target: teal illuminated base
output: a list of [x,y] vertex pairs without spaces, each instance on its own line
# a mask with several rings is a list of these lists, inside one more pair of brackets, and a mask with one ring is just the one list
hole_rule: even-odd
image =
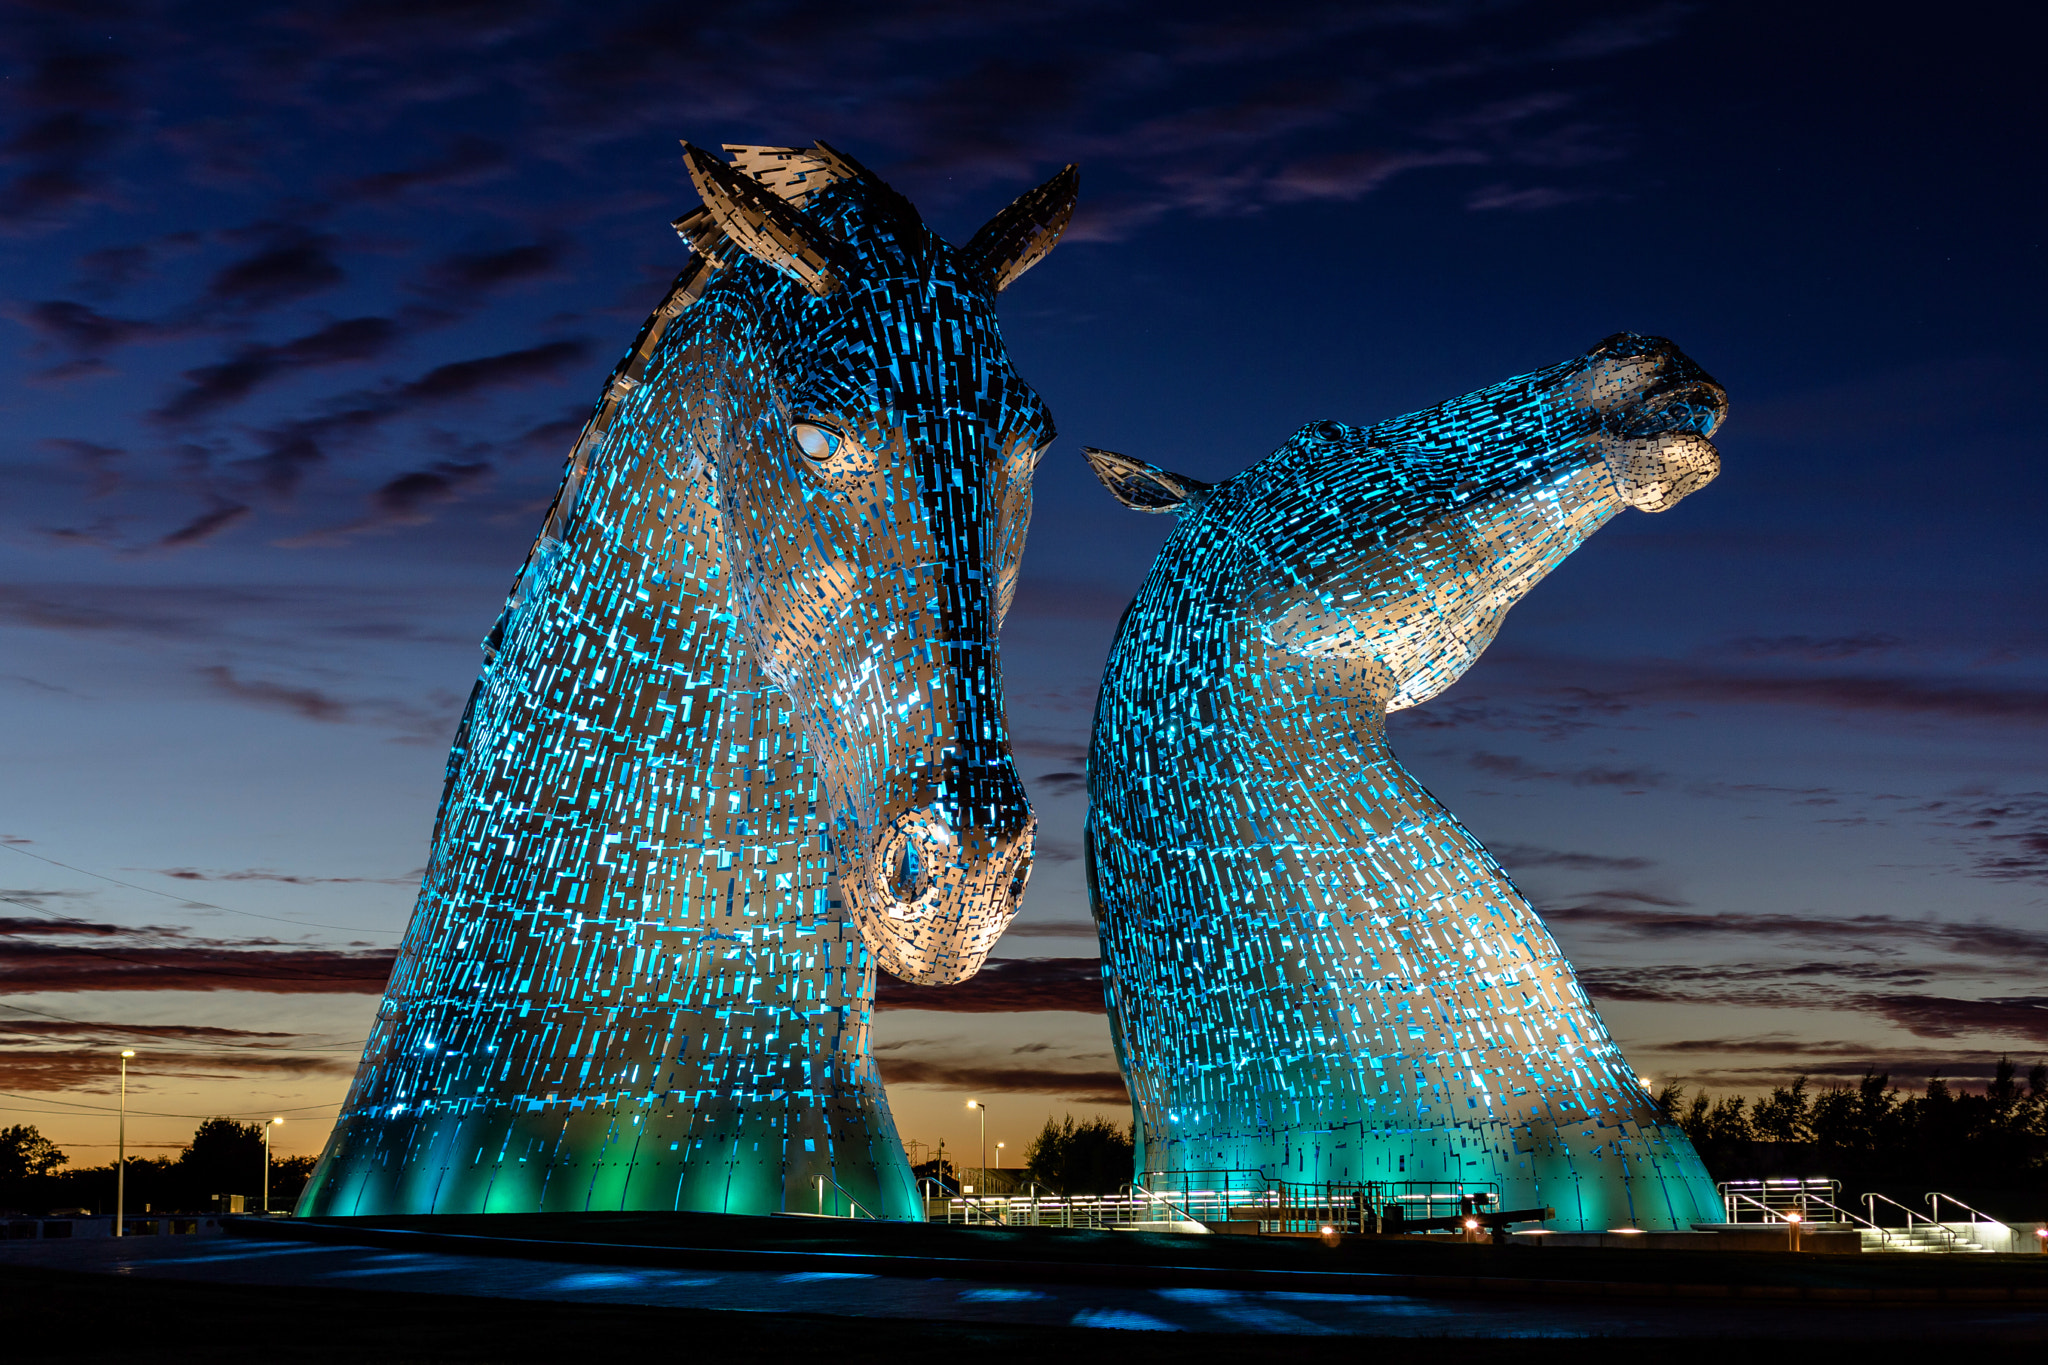
[[783,1212],[853,1214],[852,1202],[873,1217],[917,1221],[924,1217],[912,1176],[878,1087],[819,1106],[649,1103],[598,1107],[557,1105],[509,1114],[503,1106],[462,1115],[361,1113],[342,1119],[296,1210],[300,1216],[617,1211],[684,1211],[766,1215]]
[[1255,1176],[1294,1185],[1404,1184],[1432,1183],[1496,1191],[1504,1209],[1552,1207],[1556,1214],[1543,1225],[1555,1231],[1602,1231],[1619,1228],[1684,1231],[1725,1216],[1717,1188],[1682,1131],[1671,1125],[1631,1125],[1628,1134],[1586,1122],[1560,1130],[1551,1124],[1515,1125],[1499,1122],[1448,1125],[1407,1132],[1365,1131],[1363,1126],[1248,1136],[1192,1136],[1147,1143],[1140,1155],[1141,1181],[1156,1191],[1256,1186]]

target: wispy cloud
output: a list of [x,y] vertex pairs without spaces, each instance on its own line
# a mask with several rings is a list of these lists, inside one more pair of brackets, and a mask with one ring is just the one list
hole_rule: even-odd
[[1569,904],[1542,907],[1544,920],[1556,925],[1598,928],[1616,936],[1649,940],[1672,939],[1699,940],[1750,938],[1821,944],[1854,950],[1933,951],[2003,963],[2017,959],[2048,964],[2048,933],[1989,922],[1958,923],[1875,914],[1839,915],[1688,911],[1683,902],[1642,890],[1616,889],[1596,893]]
[[126,81],[131,63],[123,52],[56,40],[34,58],[24,80],[8,81],[8,96],[22,122],[0,150],[0,156],[17,168],[12,178],[0,184],[0,221],[17,226],[53,224],[71,211],[106,198],[104,178],[107,158],[129,131],[138,113]]
[[1516,781],[1540,780],[1565,782],[1576,787],[1604,786],[1639,792],[1664,785],[1667,775],[1655,770],[1641,767],[1617,768],[1596,765],[1565,769],[1551,768],[1536,764],[1517,756],[1478,752],[1467,758],[1470,766],[1490,776]]
[[1092,958],[1024,958],[991,960],[975,976],[962,983],[944,987],[922,987],[908,984],[884,974],[879,976],[876,1008],[929,1010],[956,1013],[1000,1013],[1034,1011],[1104,1012],[1100,960]]
[[303,948],[268,939],[225,940],[197,938],[179,929],[17,919],[0,922],[0,994],[91,991],[242,991],[269,994],[380,994],[395,960],[395,950]]
[[1128,1092],[1120,1072],[1114,1070],[1076,1071],[937,1061],[886,1055],[878,1059],[884,1081],[891,1086],[928,1086],[963,1092],[975,1091],[1049,1094],[1081,1102],[1113,1104],[1128,1103]]
[[1572,871],[1639,871],[1654,866],[1654,860],[1635,856],[1615,856],[1553,849],[1518,843],[1502,843],[1490,846],[1489,851],[1504,865],[1512,869],[1554,867]]
[[373,316],[345,319],[277,345],[255,344],[244,346],[222,361],[185,372],[186,386],[170,396],[154,414],[161,421],[179,423],[206,416],[242,400],[267,383],[294,371],[368,360],[385,353],[402,335],[401,327],[390,318]]
[[[380,390],[350,396],[330,413],[273,427],[263,433],[263,452],[240,463],[272,495],[287,495],[296,489],[309,472],[326,460],[328,445],[362,436],[401,416],[500,389],[552,378],[561,370],[582,360],[589,348],[583,339],[564,339],[436,366],[415,379]],[[386,484],[381,493],[388,496],[405,475]]]
[[188,868],[148,869],[173,879],[187,881],[272,882],[294,885],[350,884],[363,883],[409,885],[418,881],[417,875],[398,878],[326,877],[286,873],[265,869],[245,869],[225,871],[204,871]]

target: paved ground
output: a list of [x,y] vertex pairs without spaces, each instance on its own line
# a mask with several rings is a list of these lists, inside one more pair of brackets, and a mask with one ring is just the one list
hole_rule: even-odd
[[2048,1341],[2048,1306],[1889,1308],[1825,1305],[1550,1302],[1110,1286],[978,1283],[823,1272],[694,1271],[400,1251],[319,1243],[270,1242],[218,1237],[0,1243],[0,1271],[9,1266],[223,1286],[396,1291],[408,1294],[736,1313],[815,1315],[920,1322],[1135,1331],[1430,1338],[1626,1338],[1697,1341],[1714,1338]]

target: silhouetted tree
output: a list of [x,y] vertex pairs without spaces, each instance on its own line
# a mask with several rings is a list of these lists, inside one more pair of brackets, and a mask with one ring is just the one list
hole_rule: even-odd
[[1805,1076],[1777,1088],[1752,1108],[1741,1094],[1714,1099],[1667,1086],[1656,1098],[1657,1108],[1682,1126],[1716,1179],[1746,1179],[1825,1174],[1856,1190],[1895,1188],[1895,1196],[1915,1203],[1926,1189],[1995,1191],[2007,1203],[1997,1211],[2007,1217],[2036,1217],[2048,1212],[2048,1065],[2034,1065],[2022,1086],[2016,1065],[2002,1059],[1983,1094],[1954,1090],[1943,1077],[1931,1078],[1921,1094],[1903,1097],[1885,1073],[1867,1073],[1856,1085],[1830,1086],[1809,1095]]
[[16,1182],[32,1177],[40,1177],[65,1164],[68,1158],[51,1140],[45,1137],[33,1125],[15,1125],[0,1130],[0,1182]]
[[1099,1117],[1077,1123],[1070,1114],[1062,1121],[1049,1120],[1025,1154],[1026,1175],[1065,1195],[1114,1193],[1133,1180],[1135,1147],[1132,1130]]
[[262,1124],[243,1124],[226,1117],[214,1117],[202,1122],[178,1162],[185,1192],[193,1207],[205,1207],[215,1194],[257,1195],[263,1178],[264,1144]]
[[1775,1087],[1768,1098],[1757,1103],[1752,1113],[1750,1123],[1758,1139],[1788,1143],[1808,1142],[1813,1138],[1807,1095],[1808,1078],[1803,1075],[1796,1078],[1789,1087]]

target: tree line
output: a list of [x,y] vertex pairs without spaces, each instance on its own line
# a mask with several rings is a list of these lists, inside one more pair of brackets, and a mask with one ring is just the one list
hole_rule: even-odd
[[[1687,1100],[1683,1088],[1669,1085],[1655,1096],[1659,1111],[1686,1131],[1715,1180],[1727,1180],[1819,1175],[1840,1179],[1852,1192],[1896,1186],[1911,1190],[1914,1203],[1924,1191],[1994,1190],[2035,1207],[2048,1200],[2048,1065],[2034,1065],[2023,1086],[2011,1061],[2002,1059],[1983,1094],[1954,1090],[1941,1078],[1930,1079],[1922,1093],[1904,1096],[1885,1073],[1867,1073],[1858,1083],[1811,1089],[1805,1075],[1753,1102],[1740,1093],[1715,1100],[1701,1092]],[[1992,1211],[2006,1217],[2035,1216],[2024,1208],[2007,1207]]]
[[[191,1140],[176,1157],[129,1157],[126,1176],[127,1212],[204,1212],[214,1210],[216,1195],[244,1195],[248,1210],[257,1208],[264,1176],[263,1125],[218,1116],[201,1122]],[[0,1211],[29,1214],[74,1208],[110,1214],[116,1203],[117,1170],[115,1162],[93,1167],[72,1167],[63,1152],[31,1124],[0,1128]],[[311,1174],[314,1157],[274,1157],[269,1165],[271,1207],[289,1210]]]
[[1044,1127],[1025,1152],[1025,1172],[1028,1178],[1063,1196],[1116,1194],[1133,1180],[1135,1149],[1133,1128],[1098,1117],[1077,1123],[1070,1113],[1061,1122],[1048,1117]]

